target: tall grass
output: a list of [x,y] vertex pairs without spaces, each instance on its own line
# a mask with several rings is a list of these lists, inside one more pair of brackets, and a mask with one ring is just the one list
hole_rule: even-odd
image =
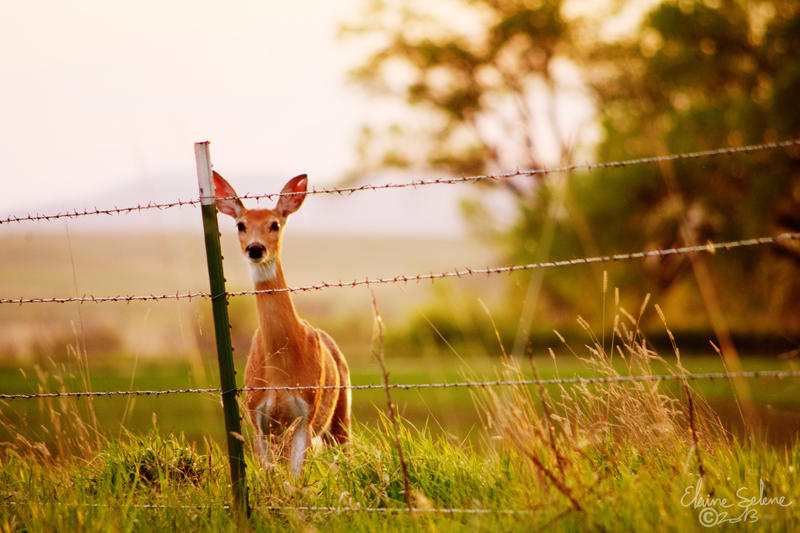
[[[540,384],[536,387],[518,386],[478,390],[473,396],[479,412],[484,414],[487,429],[495,434],[501,447],[510,448],[531,465],[535,480],[541,490],[559,493],[573,511],[583,513],[586,509],[585,499],[591,497],[606,477],[614,479],[628,466],[632,458],[642,462],[666,460],[682,453],[684,470],[688,472],[693,464],[701,477],[705,474],[701,455],[729,444],[730,436],[708,406],[684,379],[685,402],[668,393],[659,381],[615,382],[549,387]],[[586,321],[579,317],[578,322],[588,336],[584,354],[580,355],[556,332],[561,342],[597,376],[613,378],[625,375],[651,375],[666,372],[674,374],[687,372],[681,363],[679,350],[674,346],[674,362],[668,361],[652,350],[638,326],[647,305],[646,299],[636,318],[617,305],[610,339],[597,339]],[[517,381],[525,378],[518,361],[505,358],[502,380]],[[539,380],[535,360],[528,349],[529,362],[535,377]],[[548,351],[557,367],[553,350]]]
[[[88,397],[84,399],[62,396],[38,399],[39,409],[44,415],[44,422],[32,427],[24,420],[11,420],[4,411],[0,409],[0,424],[16,439],[9,443],[2,443],[5,452],[15,454],[20,457],[27,457],[45,464],[51,464],[59,458],[80,457],[86,459],[92,457],[104,446],[108,444],[108,439],[100,428],[94,406],[94,398]],[[79,332],[73,327],[74,342],[66,347],[66,361],[60,361],[50,358],[48,366],[35,365],[34,370],[38,384],[37,393],[68,392],[72,386],[84,391],[92,391],[87,351],[81,342]]]
[[[800,444],[780,450],[752,440],[738,441],[728,434],[700,396],[685,383],[673,388],[659,382],[627,382],[596,385],[485,388],[473,394],[477,414],[488,429],[484,445],[457,443],[403,420],[396,428],[389,416],[381,416],[377,426],[355,425],[349,447],[320,449],[312,453],[299,480],[292,476],[285,462],[265,470],[250,453],[247,466],[252,512],[248,526],[257,531],[289,530],[312,531],[417,531],[421,529],[456,531],[534,531],[538,530],[675,531],[705,530],[697,517],[708,507],[724,511],[719,505],[694,506],[686,498],[693,490],[704,498],[739,502],[737,491],[783,498],[792,505],[767,504],[751,506],[748,525],[754,531],[790,531],[800,527],[800,486],[797,482]],[[61,442],[51,449],[36,441],[35,434],[15,426],[18,438],[5,444],[0,459],[0,530],[236,531],[245,526],[235,521],[227,507],[230,496],[226,456],[214,441],[191,444],[181,435],[163,435],[155,424],[146,436],[123,431],[113,437],[98,431],[91,409],[73,398],[43,403],[50,410],[49,427],[38,429]],[[684,371],[677,348],[669,358],[656,354],[638,329],[643,306],[637,317],[617,308],[610,338],[596,338],[583,320],[588,345],[573,350],[596,375],[613,376]],[[509,359],[504,368],[506,378],[520,377],[520,363]],[[42,380],[64,387],[57,376],[42,374]],[[463,513],[451,510],[480,509],[483,513]],[[536,357],[528,361],[536,373]]]

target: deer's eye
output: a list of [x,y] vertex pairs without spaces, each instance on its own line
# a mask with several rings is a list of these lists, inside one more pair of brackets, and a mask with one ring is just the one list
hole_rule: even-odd
[[273,221],[270,226],[270,230],[273,231],[277,231],[280,229],[280,225],[277,221]]
[[246,228],[245,224],[242,222],[238,222],[236,225],[237,228],[239,232],[244,232]]

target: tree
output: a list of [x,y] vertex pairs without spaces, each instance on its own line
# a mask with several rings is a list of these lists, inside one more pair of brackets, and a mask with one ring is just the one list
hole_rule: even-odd
[[[393,97],[405,103],[404,111],[415,119],[394,123],[382,133],[366,126],[361,139],[362,164],[379,168],[392,167],[422,169],[464,174],[477,174],[517,166],[538,168],[545,162],[536,128],[544,129],[556,139],[558,156],[567,156],[570,148],[555,113],[537,117],[531,107],[535,100],[544,100],[543,109],[553,110],[558,86],[554,66],[567,52],[571,28],[561,14],[562,1],[506,2],[491,0],[473,0],[445,3],[404,2],[397,5],[373,1],[364,15],[365,24],[347,27],[346,32],[379,37],[381,44],[353,74],[354,79],[363,86],[380,95]],[[515,182],[505,182],[513,193],[522,194]],[[388,136],[390,148],[375,147],[387,138],[379,135]],[[421,128],[408,126],[418,119],[425,121]]]
[[[361,85],[404,102],[404,118],[383,131],[365,127],[360,146],[365,167],[394,167],[472,175],[569,162],[586,144],[567,137],[556,102],[565,93],[588,94],[594,103],[602,135],[594,150],[597,160],[611,160],[800,137],[800,108],[793,100],[800,92],[800,13],[795,1],[755,2],[728,0],[665,2],[654,7],[631,34],[608,44],[596,38],[601,17],[567,16],[564,2],[553,0],[531,1],[459,0],[433,13],[426,3],[396,8],[374,1],[363,19],[370,22],[350,30],[371,35],[381,44],[353,75]],[[504,180],[499,184],[514,198],[515,222],[498,236],[507,246],[510,261],[541,260],[550,254],[561,258],[770,234],[782,229],[800,231],[800,158],[797,149],[658,166],[641,166],[533,180]],[[769,254],[760,250],[713,262],[723,299],[738,313],[737,328],[800,330],[800,309],[791,303],[800,300],[800,254],[794,245]],[[610,269],[613,284],[638,295],[655,290],[662,298],[679,300],[685,308],[698,307],[685,259]],[[597,276],[578,276],[566,269],[548,274],[542,291],[551,316],[561,307],[591,316],[598,303],[584,295],[596,288]],[[491,213],[472,202],[466,213],[480,225],[488,225]],[[687,313],[684,328],[701,323]],[[548,158],[547,138],[556,139]],[[578,68],[581,76],[562,74]]]
[[[674,153],[800,137],[800,107],[792,101],[800,92],[800,13],[796,2],[749,2],[728,0],[716,2],[664,2],[646,14],[639,31],[630,40],[595,49],[587,58],[591,83],[602,104],[598,107],[605,137],[597,149],[599,159],[622,159],[647,153]],[[641,235],[645,240],[638,245],[660,247],[717,240],[737,239],[800,229],[800,151],[795,149],[650,167],[632,167],[602,175],[587,175],[582,186],[586,200],[596,199],[595,192],[607,188],[616,200],[609,203],[590,203],[590,220],[608,220],[627,207],[635,207],[615,234]],[[736,327],[800,331],[798,270],[800,254],[796,245],[778,247],[773,254],[758,250],[715,261],[714,267],[729,315],[740,318]],[[650,274],[665,290],[679,285],[688,269],[686,258],[668,263],[661,262]]]

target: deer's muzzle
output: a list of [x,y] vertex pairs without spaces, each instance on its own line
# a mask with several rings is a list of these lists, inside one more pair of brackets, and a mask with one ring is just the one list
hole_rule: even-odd
[[262,258],[266,254],[266,249],[264,245],[259,243],[251,243],[245,247],[245,252],[250,259],[257,260]]

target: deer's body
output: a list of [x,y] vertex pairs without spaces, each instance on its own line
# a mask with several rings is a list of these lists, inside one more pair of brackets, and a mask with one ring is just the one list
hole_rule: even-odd
[[[264,461],[272,462],[271,441],[273,436],[288,435],[291,439],[283,445],[289,453],[292,472],[296,475],[301,471],[307,450],[316,437],[326,437],[329,442],[341,444],[347,442],[350,425],[350,383],[347,363],[333,339],[324,331],[314,328],[296,314],[289,291],[256,294],[259,325],[253,336],[245,373],[245,387],[295,387],[326,386],[343,388],[291,390],[266,390],[247,391],[246,402],[250,419],[256,430],[254,448]],[[299,176],[288,182],[283,191],[297,194],[281,197],[275,209],[246,210],[229,184],[215,172],[214,179],[219,210],[235,218],[243,251],[250,262],[251,274],[256,290],[287,289],[280,257],[281,233],[286,217],[302,204],[306,187],[306,176]]]

